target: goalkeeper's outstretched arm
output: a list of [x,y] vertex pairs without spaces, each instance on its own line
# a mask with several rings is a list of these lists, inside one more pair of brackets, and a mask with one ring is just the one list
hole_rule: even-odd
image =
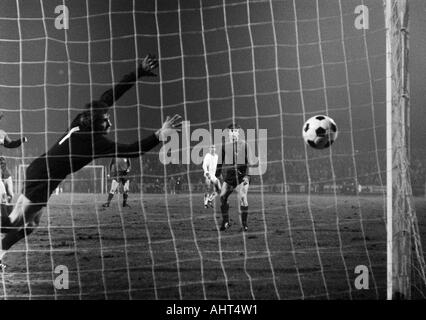
[[104,103],[109,107],[110,107],[127,91],[132,88],[138,78],[144,76],[156,76],[151,70],[157,68],[158,64],[158,60],[153,56],[148,54],[140,63],[137,70],[125,75],[118,84],[114,86],[115,87],[104,92],[100,98],[100,101]]
[[142,155],[153,148],[161,142],[159,141],[166,141],[168,136],[170,135],[172,131],[181,131],[182,119],[180,115],[174,115],[172,118],[168,117],[159,130],[147,137],[139,141],[137,141],[131,144],[116,143],[101,135],[97,137],[98,141],[95,144],[95,158],[106,157],[120,157],[133,158]]

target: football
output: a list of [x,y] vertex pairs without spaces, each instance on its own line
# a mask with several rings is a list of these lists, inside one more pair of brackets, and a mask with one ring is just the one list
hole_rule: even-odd
[[303,138],[306,144],[316,149],[322,149],[327,148],[333,144],[337,137],[337,126],[333,119],[327,116],[323,115],[317,115],[307,120],[303,126]]

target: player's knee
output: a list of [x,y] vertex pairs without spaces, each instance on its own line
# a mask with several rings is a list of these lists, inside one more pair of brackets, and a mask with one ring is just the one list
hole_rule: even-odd
[[240,206],[246,207],[248,206],[248,202],[247,197],[242,197],[240,200]]

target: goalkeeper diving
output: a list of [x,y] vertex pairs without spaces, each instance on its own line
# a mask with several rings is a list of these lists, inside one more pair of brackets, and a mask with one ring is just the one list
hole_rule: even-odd
[[181,126],[181,118],[178,114],[167,118],[160,128],[142,140],[129,144],[119,143],[109,139],[107,135],[112,125],[110,120],[109,109],[113,106],[114,102],[133,86],[139,77],[146,76],[156,76],[151,70],[155,69],[158,65],[157,59],[148,54],[141,62],[136,70],[124,76],[121,81],[111,89],[102,94],[99,100],[93,101],[87,104],[84,111],[78,114],[72,122],[69,128],[55,144],[45,153],[33,161],[26,170],[26,182],[22,193],[19,197],[11,213],[6,212],[8,206],[1,205],[1,230],[0,265],[3,270],[5,266],[2,261],[6,253],[15,243],[31,234],[39,224],[43,209],[46,205],[52,193],[63,180],[71,173],[76,172],[97,158],[109,157],[108,158],[120,157],[135,158],[154,148],[169,135]]

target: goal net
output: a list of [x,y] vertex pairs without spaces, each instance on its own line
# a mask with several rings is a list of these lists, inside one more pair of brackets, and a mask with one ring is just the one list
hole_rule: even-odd
[[[70,175],[58,186],[54,193],[57,195],[60,193],[83,193],[87,194],[96,193],[104,194],[106,191],[106,176],[105,167],[102,165],[87,165],[77,172]],[[16,179],[18,188],[17,191],[20,192],[23,188],[25,184],[26,178],[25,172],[28,166],[27,164],[20,164],[16,170],[17,174],[17,178]]]
[[[47,206],[38,230],[10,250],[3,261],[9,266],[2,278],[0,297],[6,298],[200,299],[386,299],[386,244],[386,36],[384,7],[382,1],[304,0],[222,0],[160,1],[112,0],[34,1],[2,0],[0,4],[0,93],[5,118],[1,126],[11,137],[26,135],[30,140],[19,149],[3,151],[17,164],[17,180],[20,185],[25,180],[24,169],[34,158],[48,150],[66,130],[85,104],[98,98],[132,70],[147,53],[155,53],[160,62],[156,77],[142,77],[115,105],[111,112],[112,129],[108,137],[125,144],[140,140],[159,128],[167,116],[178,113],[191,124],[178,137],[177,163],[162,164],[158,147],[133,160],[130,173],[129,209],[114,197],[108,208],[101,207],[108,197],[105,193],[105,169],[110,159],[96,161],[99,165],[86,167],[62,183],[63,191],[77,196],[52,198]],[[245,131],[254,130],[254,150],[266,172],[251,177],[248,193],[248,232],[240,232],[240,204],[237,191],[228,198],[231,229],[219,231],[222,217],[219,196],[213,208],[203,207],[204,179],[199,157],[193,157],[200,138],[195,132],[202,128],[212,134],[215,129],[223,129],[233,122],[238,123]],[[338,125],[338,138],[330,148],[318,151],[306,145],[301,137],[304,121],[315,115],[329,115]],[[57,286],[58,267],[69,271],[69,286]],[[267,130],[266,137],[260,135],[262,128]]]

